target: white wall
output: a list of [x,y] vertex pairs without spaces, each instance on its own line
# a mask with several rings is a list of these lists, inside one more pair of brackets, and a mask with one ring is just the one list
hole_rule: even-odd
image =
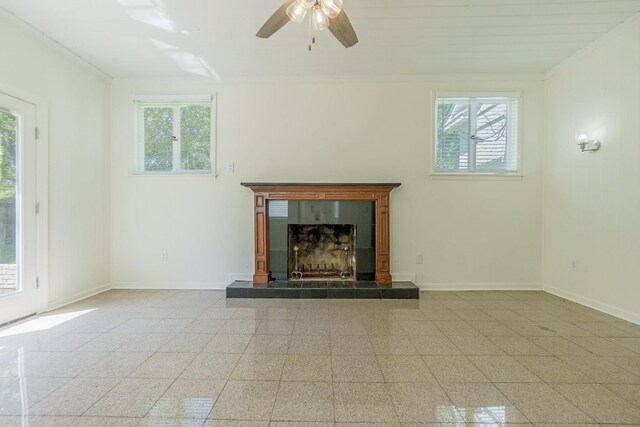
[[[268,83],[211,85],[197,82],[114,80],[112,89],[112,282],[115,287],[221,287],[229,284],[229,273],[253,274],[253,236],[252,193],[238,184],[242,181],[354,182],[402,182],[403,186],[392,193],[392,272],[418,275],[415,282],[433,287],[463,284],[471,288],[536,286],[540,283],[541,185],[543,82],[482,80],[474,82],[457,81],[424,83],[352,83],[284,84]],[[446,181],[430,179],[432,127],[432,90],[522,91],[522,140],[525,177],[521,180],[495,181],[466,180]],[[217,92],[218,116],[218,179],[200,176],[166,177],[131,175],[134,145],[132,96],[143,94],[181,94]],[[227,163],[235,162],[235,174],[226,173]],[[417,253],[424,254],[424,265],[415,264]],[[168,252],[168,261],[162,262],[163,251]]]
[[[586,55],[552,75],[546,83],[546,112],[547,144],[545,157],[544,206],[544,242],[543,283],[546,290],[633,321],[640,324],[640,166],[640,139],[638,129],[640,121],[640,19],[636,18],[624,31],[608,39]],[[583,128],[602,141],[602,149],[595,153],[581,153],[575,144],[575,133]],[[572,261],[577,261],[577,271],[572,271]]]
[[0,69],[0,84],[45,100],[49,103],[49,303],[52,308],[109,286],[110,243],[109,144],[109,81],[52,45],[14,23],[12,19],[0,13],[0,40],[4,41],[2,51],[2,65]]

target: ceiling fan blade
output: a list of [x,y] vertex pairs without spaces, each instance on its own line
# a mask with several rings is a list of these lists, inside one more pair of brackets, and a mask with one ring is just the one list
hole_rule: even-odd
[[354,29],[343,8],[336,18],[330,19],[329,22],[328,28],[333,35],[347,48],[348,48],[354,45],[359,41]]
[[289,17],[287,16],[286,11],[290,4],[296,0],[288,0],[267,20],[261,29],[257,32],[256,36],[262,38],[268,38],[272,35],[279,30],[290,21]]

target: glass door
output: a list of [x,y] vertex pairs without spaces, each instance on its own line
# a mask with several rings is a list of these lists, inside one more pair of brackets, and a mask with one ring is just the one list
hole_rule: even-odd
[[36,125],[35,120],[36,110],[34,105],[0,92],[0,324],[35,313],[39,306],[37,275],[36,271],[37,259],[37,246],[36,217],[38,209],[36,202]]

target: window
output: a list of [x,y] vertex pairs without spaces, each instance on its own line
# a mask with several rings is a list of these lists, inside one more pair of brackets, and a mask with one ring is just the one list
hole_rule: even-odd
[[288,218],[289,214],[288,210],[289,200],[269,200],[269,217],[274,218]]
[[136,168],[137,172],[178,173],[212,172],[212,134],[212,105],[211,96],[206,97],[186,97],[178,99],[159,99],[147,97],[135,99],[137,122],[137,157]]
[[518,141],[518,94],[438,94],[436,101],[435,168],[435,173],[472,174],[483,174],[487,173],[500,174],[517,173],[519,168]]

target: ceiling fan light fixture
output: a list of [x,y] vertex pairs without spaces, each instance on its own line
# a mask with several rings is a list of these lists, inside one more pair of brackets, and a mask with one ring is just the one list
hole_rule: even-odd
[[263,25],[255,35],[260,38],[265,39],[270,37],[291,21],[301,24],[305,17],[308,16],[309,22],[309,36],[311,40],[309,47],[315,42],[315,37],[310,31],[327,29],[345,48],[349,48],[358,43],[358,37],[343,7],[343,0],[285,0],[283,4],[275,11]]
[[333,19],[337,17],[340,13],[342,9],[343,4],[343,0],[321,0],[320,2],[322,10],[329,18]]
[[313,30],[317,31],[321,31],[328,27],[328,18],[320,6],[314,6],[312,13],[312,26]]
[[287,7],[286,13],[290,20],[300,24],[303,20],[306,15],[307,11],[305,4],[302,0],[297,0]]

